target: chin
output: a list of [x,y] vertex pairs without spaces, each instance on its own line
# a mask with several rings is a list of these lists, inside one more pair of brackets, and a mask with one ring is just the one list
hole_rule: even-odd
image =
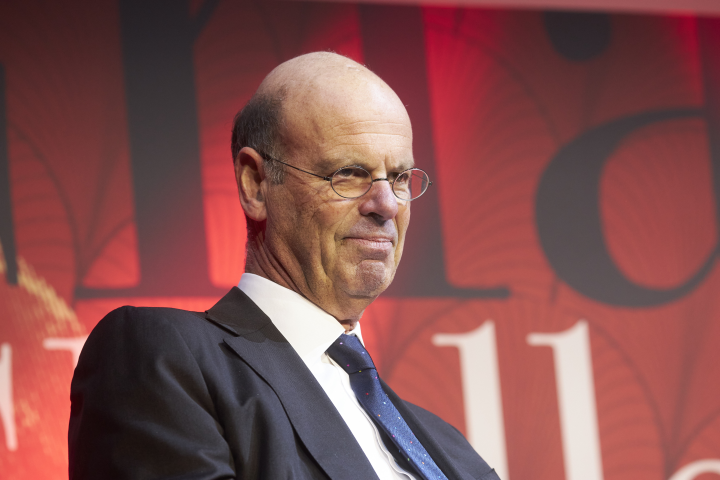
[[348,287],[346,291],[353,296],[374,298],[381,294],[390,284],[394,275],[394,270],[390,270],[387,266],[379,262],[362,262],[357,268],[354,274],[350,275],[347,283]]

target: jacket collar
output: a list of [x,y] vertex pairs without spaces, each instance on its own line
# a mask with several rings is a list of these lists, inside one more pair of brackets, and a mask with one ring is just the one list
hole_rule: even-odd
[[210,309],[206,313],[206,318],[216,324],[236,335],[246,335],[261,329],[272,322],[253,301],[249,299],[246,294],[236,287],[234,287]]
[[310,453],[329,477],[333,479],[360,478],[377,479],[374,469],[364,455],[347,455],[347,451],[362,451],[360,447],[344,421],[301,358],[264,313],[238,287],[233,287],[216,305],[206,312],[206,318],[234,335],[224,338],[225,343],[262,378],[267,382],[277,395],[298,435]]
[[[244,273],[237,287],[245,294],[269,317],[273,324],[289,342],[305,363],[312,370],[312,365],[318,363],[325,352],[346,329],[331,315],[300,294],[263,277],[248,273]],[[352,333],[360,332],[359,322]]]

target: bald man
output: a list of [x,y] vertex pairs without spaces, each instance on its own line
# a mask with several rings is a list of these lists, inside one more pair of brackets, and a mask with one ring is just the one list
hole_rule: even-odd
[[402,102],[387,84],[364,67],[344,57],[329,53],[313,53],[284,62],[267,76],[251,100],[236,117],[231,141],[235,175],[248,233],[246,267],[238,285],[205,314],[171,309],[123,307],[108,314],[94,329],[83,350],[72,383],[69,439],[70,479],[84,479],[462,479],[498,480],[497,475],[474,451],[458,431],[434,415],[399,398],[381,379],[363,345],[359,320],[367,306],[390,285],[400,260],[412,201],[420,198],[432,181],[413,164],[411,123]]

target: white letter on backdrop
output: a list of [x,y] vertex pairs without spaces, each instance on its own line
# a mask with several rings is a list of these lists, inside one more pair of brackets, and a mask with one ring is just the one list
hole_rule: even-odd
[[526,340],[532,346],[550,346],[553,351],[557,393],[561,426],[562,441],[566,480],[602,480],[603,476],[599,437],[588,324],[585,320],[580,320],[571,328],[561,333],[530,333]]
[[12,387],[12,349],[9,343],[3,343],[0,347],[0,418],[4,427],[5,437],[5,442],[8,450],[13,451],[17,450],[18,443],[17,439],[14,410]]
[[488,320],[475,330],[467,333],[457,334],[437,334],[432,337],[433,344],[437,346],[455,346],[459,352],[467,433],[469,441],[475,450],[481,453],[491,466],[495,468],[500,478],[509,480],[501,392],[496,344],[495,327],[493,321]]
[[685,466],[676,472],[669,480],[693,480],[698,476],[705,473],[714,473],[720,475],[720,460],[716,459],[705,459],[693,462]]
[[86,335],[81,337],[57,338],[46,338],[43,342],[43,347],[47,350],[68,350],[72,355],[73,367],[77,366],[79,357],[84,344],[88,337]]

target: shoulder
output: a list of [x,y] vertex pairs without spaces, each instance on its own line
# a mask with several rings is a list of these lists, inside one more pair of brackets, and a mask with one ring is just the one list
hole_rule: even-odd
[[111,332],[115,333],[119,330],[137,330],[142,331],[183,327],[199,327],[201,323],[206,323],[203,313],[163,307],[145,307],[123,306],[108,313],[95,327],[91,335],[99,336]]
[[154,369],[185,364],[188,368],[199,352],[218,344],[227,333],[219,327],[206,319],[203,313],[168,308],[123,306],[108,313],[91,332],[80,355],[75,377],[80,378],[87,374],[103,372],[105,375],[109,371],[116,375],[122,374],[124,370]]
[[459,430],[431,412],[409,402],[403,401],[409,410],[416,416],[423,426],[437,441],[450,458],[457,464],[463,466],[466,471],[476,473],[481,471],[481,476],[477,477],[480,480],[499,480],[496,473],[474,449]]
[[[223,438],[213,394],[205,376],[209,367],[201,362],[204,353],[217,346],[222,330],[204,319],[203,314],[166,308],[140,308],[125,306],[112,311],[102,319],[91,333],[83,349],[71,383],[71,406],[68,438],[71,478],[146,478],[154,471],[154,477],[180,475],[178,470],[216,472],[218,477],[227,478],[234,474],[227,443]],[[215,334],[215,344],[201,338],[212,339]]]
[[181,339],[189,344],[205,337],[213,337],[222,336],[224,332],[215,324],[206,319],[204,313],[187,311],[173,308],[123,306],[108,313],[95,327],[89,336],[86,344],[87,348],[97,344],[111,343],[115,344],[128,342],[139,345],[148,344],[159,345]]

